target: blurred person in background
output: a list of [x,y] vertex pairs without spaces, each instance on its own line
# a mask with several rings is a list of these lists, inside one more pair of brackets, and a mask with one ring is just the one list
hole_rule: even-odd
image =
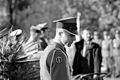
[[28,40],[24,45],[23,48],[25,52],[26,55],[32,55],[38,52],[39,51],[44,50],[46,48],[47,44],[44,39],[44,35],[45,31],[47,28],[46,27],[47,23],[43,23],[41,24],[40,24],[36,26],[31,26],[30,31],[30,36]]
[[93,36],[93,40],[92,41],[100,45],[101,47],[102,43],[102,40],[100,39],[100,35],[98,31],[95,31]]
[[109,33],[106,31],[104,31],[103,34],[103,38],[104,38],[102,42],[102,55],[103,59],[102,62],[102,66],[101,71],[104,72],[108,72],[111,76],[112,74],[111,67],[112,67],[111,63],[112,61],[111,56],[112,58],[112,41],[109,37]]
[[113,55],[115,67],[115,77],[120,77],[120,31],[118,29],[115,34],[115,39],[113,39]]
[[[48,39],[46,37],[46,35],[45,35],[48,29],[46,26],[45,28],[41,29],[41,34],[40,34],[38,39],[40,40],[41,44],[41,50],[43,50],[47,47],[48,43]],[[37,25],[38,27],[42,25]]]
[[[82,35],[82,39],[78,42],[75,43],[76,50],[74,59],[73,64],[73,76],[75,76],[81,74],[96,73],[100,73],[101,63],[102,59],[101,52],[101,47],[97,44],[93,42],[92,41],[92,34],[91,29],[87,28],[83,30]],[[97,75],[92,76],[95,78],[99,76]]]
[[39,61],[41,56],[41,52],[43,51],[45,47],[44,48],[41,44],[42,42],[40,38],[40,37],[44,37],[43,34],[42,30],[43,31],[44,29],[48,29],[46,27],[47,23],[42,23],[36,26],[31,26],[30,31],[30,36],[27,42],[23,44],[22,49],[22,53],[18,54],[20,55],[18,57],[17,55],[16,64],[13,66],[16,67],[14,71],[15,71],[17,72],[13,72],[15,73],[13,74],[17,76],[13,76],[12,79],[13,80],[40,80],[40,68]]

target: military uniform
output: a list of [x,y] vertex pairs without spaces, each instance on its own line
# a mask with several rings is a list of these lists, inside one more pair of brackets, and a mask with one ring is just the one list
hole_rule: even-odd
[[[69,66],[68,56],[67,56],[65,48],[63,44],[61,43],[56,42],[58,41],[54,41],[50,44],[48,44],[50,45],[46,48],[41,56],[40,61],[40,65],[41,71],[40,69],[41,80],[71,80],[72,78],[72,74],[71,76],[72,69],[70,65]],[[76,19],[74,18],[69,18],[67,19],[63,19],[59,21],[58,21],[57,21],[56,27],[60,27],[60,28],[65,30],[69,32],[71,34],[76,34],[77,29],[76,24],[74,25],[74,21],[76,23]],[[60,21],[63,21],[62,24]],[[70,23],[69,21],[70,19]],[[61,25],[63,26],[60,26]]]
[[[48,79],[46,75],[46,77],[47,79],[45,80],[70,80],[70,74],[69,76],[70,72],[70,70],[69,72],[70,67],[68,63],[67,55],[65,49],[63,45],[62,45],[54,42],[50,44],[45,51],[47,51],[49,53],[46,58],[46,70],[47,68],[49,75],[50,73],[49,77],[50,76]],[[41,75],[41,80],[44,80],[46,79],[43,79],[43,75]],[[43,62],[39,62],[42,64],[43,66]],[[41,67],[41,73],[43,69]]]
[[[13,73],[13,75],[11,80],[40,80],[40,66],[39,64],[40,56],[42,53],[43,48],[42,47],[40,43],[42,42],[39,40],[35,40],[35,39],[33,40],[28,40],[28,42],[23,45],[22,48],[21,54],[20,51],[16,57],[16,60],[14,64]],[[36,26],[33,26],[31,27],[31,31],[35,32],[37,35],[37,32],[41,32],[39,31],[43,29],[44,28],[45,28],[46,23],[42,23],[44,24],[40,24]],[[34,36],[33,34],[32,36]],[[31,38],[33,39],[33,37]]]

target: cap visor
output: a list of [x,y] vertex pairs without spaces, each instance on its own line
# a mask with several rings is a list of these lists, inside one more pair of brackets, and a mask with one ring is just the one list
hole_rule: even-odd
[[65,29],[64,30],[73,35],[77,35],[79,33],[75,32],[77,33],[73,33]]

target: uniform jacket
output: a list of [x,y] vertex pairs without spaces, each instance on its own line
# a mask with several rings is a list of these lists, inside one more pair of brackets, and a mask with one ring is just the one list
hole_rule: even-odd
[[41,80],[70,80],[70,67],[68,61],[68,60],[64,46],[54,42],[50,44],[45,50],[41,56],[40,62],[40,66],[41,70],[40,69]]
[[[37,40],[39,41],[32,42],[28,42],[24,44],[22,50],[23,48],[23,52],[17,55],[17,60],[20,60],[20,62],[23,61],[21,62],[25,61],[28,61],[39,60],[41,53],[40,51],[43,51],[47,45],[48,44],[43,44],[45,43],[41,40]],[[43,47],[43,45],[44,45],[44,46]]]
[[91,44],[90,48],[86,50],[86,56],[84,57],[82,56],[83,52],[82,54],[84,45],[84,40],[80,40],[79,42],[75,43],[76,51],[73,63],[73,74],[74,76],[79,74],[94,73],[99,73],[100,71],[101,63],[102,59],[101,52],[101,47],[97,44],[93,42],[91,42]]

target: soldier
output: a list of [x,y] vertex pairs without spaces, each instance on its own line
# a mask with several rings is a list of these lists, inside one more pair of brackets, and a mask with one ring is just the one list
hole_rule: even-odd
[[65,47],[65,45],[70,46],[75,39],[75,34],[77,34],[76,19],[77,18],[65,18],[67,19],[63,19],[55,21],[52,23],[56,23],[56,33],[55,38],[54,38],[52,43],[50,44],[49,45],[45,50],[43,53],[45,54],[41,55],[40,64],[41,72],[40,70],[41,74],[40,72],[41,76],[41,80],[71,80],[71,72],[70,74],[71,68],[69,64],[68,59],[66,52],[64,45]]
[[36,26],[32,26],[30,29],[30,37],[26,43],[24,44],[22,49],[23,49],[19,55],[17,57],[15,62],[16,62],[15,66],[13,66],[17,68],[14,68],[16,72],[14,72],[15,77],[14,75],[11,80],[40,80],[40,67],[39,62],[41,54],[41,51],[43,51],[43,48],[40,47],[42,47],[41,44],[41,40],[39,40],[39,35],[42,35],[41,31],[46,28],[47,30],[46,25],[48,23],[42,23],[41,25],[40,23],[38,27],[38,25]]
[[[75,76],[81,74],[96,73],[100,73],[101,63],[102,59],[101,52],[101,47],[97,44],[91,41],[92,39],[91,34],[91,30],[87,28],[83,30],[82,35],[82,39],[78,42],[75,43],[76,50],[74,59],[73,64],[73,75]],[[94,78],[98,77],[96,76],[98,75],[94,75]]]
[[[46,48],[47,44],[43,38],[45,37],[41,35],[44,35],[43,30],[47,29],[46,24],[47,26],[47,23],[43,23],[41,24],[40,24],[36,26],[31,26],[30,31],[30,36],[28,40],[24,45],[23,48],[25,52],[26,55],[32,55],[39,51],[44,50]],[[41,38],[42,38],[42,39],[41,40]],[[44,41],[43,42],[43,40],[44,40]]]
[[99,35],[99,32],[95,31],[94,33],[93,42],[94,42],[100,45],[101,47],[102,42]]
[[120,59],[120,31],[116,31],[115,35],[115,39],[113,39],[113,55],[115,67],[115,75],[116,77],[120,76],[120,61],[119,63]]

